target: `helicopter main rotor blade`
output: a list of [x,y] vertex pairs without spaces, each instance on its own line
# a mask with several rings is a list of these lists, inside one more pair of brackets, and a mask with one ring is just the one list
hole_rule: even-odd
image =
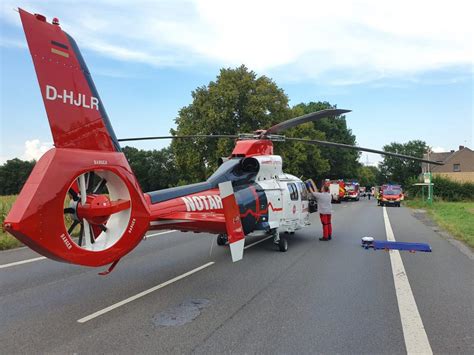
[[235,139],[238,138],[238,135],[182,135],[180,136],[165,136],[143,137],[135,137],[118,139],[119,142],[130,141],[152,140],[167,139],[184,139],[205,138],[231,138]]
[[284,121],[273,126],[266,130],[264,134],[276,134],[293,127],[310,121],[314,121],[320,119],[331,116],[335,116],[350,112],[352,110],[340,109],[327,109],[318,111]]
[[291,138],[285,137],[285,141],[296,141],[311,144],[326,146],[331,147],[335,147],[354,150],[374,153],[389,156],[391,156],[403,159],[412,160],[438,165],[444,165],[443,163],[415,157],[401,154],[383,151],[367,148],[355,146],[339,143],[317,140],[312,140],[301,138]]

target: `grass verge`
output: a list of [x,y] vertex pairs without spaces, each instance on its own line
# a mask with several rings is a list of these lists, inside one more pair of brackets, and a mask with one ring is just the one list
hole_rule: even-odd
[[12,205],[16,199],[17,195],[11,195],[9,196],[0,196],[0,250],[12,249],[23,245],[22,243],[12,236],[3,230],[3,222],[11,208]]
[[473,249],[474,247],[474,202],[453,202],[437,201],[430,205],[423,201],[419,200],[405,200],[405,205],[412,208],[424,209],[438,225],[447,231],[456,238],[464,242]]

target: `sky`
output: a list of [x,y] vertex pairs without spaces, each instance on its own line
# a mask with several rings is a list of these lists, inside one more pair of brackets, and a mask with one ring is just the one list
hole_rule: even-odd
[[[192,103],[191,91],[216,79],[220,68],[234,68],[243,64],[260,75],[269,76],[288,95],[291,106],[312,101],[327,101],[340,108],[353,110],[346,117],[348,125],[355,135],[359,146],[381,149],[387,143],[422,139],[436,151],[457,150],[460,144],[474,149],[474,93],[473,89],[474,63],[474,27],[471,22],[474,6],[472,1],[339,1],[258,1],[123,1],[119,0],[71,1],[18,1],[2,0],[0,12],[0,164],[11,158],[37,159],[52,146],[52,139],[32,62],[16,8],[20,7],[30,12],[44,14],[49,21],[57,16],[63,29],[74,37],[91,72],[117,137],[168,135],[181,108]],[[160,149],[170,142],[154,141],[129,144],[144,149]],[[381,160],[379,155],[363,153],[361,162],[373,164]]]

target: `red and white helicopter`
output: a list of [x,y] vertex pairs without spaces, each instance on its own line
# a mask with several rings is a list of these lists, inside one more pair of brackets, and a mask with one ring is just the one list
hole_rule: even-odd
[[[151,192],[143,193],[120,147],[119,141],[139,140],[135,138],[117,139],[86,65],[75,41],[61,29],[56,18],[49,24],[44,16],[19,9],[21,19],[37,75],[55,146],[38,161],[4,222],[4,228],[22,242],[41,254],[55,260],[88,266],[100,266],[112,263],[111,271],[118,261],[141,241],[148,230],[170,229],[218,234],[218,245],[229,244],[233,261],[242,259],[246,235],[273,235],[281,251],[287,251],[287,240],[278,236],[282,232],[292,232],[309,224],[309,194],[303,182],[295,176],[282,172],[282,157],[273,154],[273,141],[289,140],[377,153],[437,164],[422,159],[365,148],[323,141],[283,137],[280,133],[289,128],[325,117],[339,115],[350,111],[339,109],[330,109],[316,112],[282,122],[268,129],[235,136],[199,136],[213,138],[229,138],[237,140],[233,152],[206,182]],[[198,136],[166,136],[162,137],[147,137],[138,139],[184,139]]]

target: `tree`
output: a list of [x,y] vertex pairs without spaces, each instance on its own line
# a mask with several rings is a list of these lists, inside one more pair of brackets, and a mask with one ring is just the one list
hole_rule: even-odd
[[[406,184],[411,177],[418,176],[421,172],[421,162],[396,158],[388,156],[384,156],[384,160],[379,165],[381,175],[386,182],[398,183],[404,185]],[[422,158],[428,147],[424,141],[418,140],[414,140],[406,143],[400,143],[392,142],[391,144],[383,146],[383,150],[387,152],[392,152]]]
[[34,167],[36,163],[34,160],[30,161],[24,161],[17,158],[7,161],[4,165],[0,166],[0,195],[9,195],[18,194],[23,186]]
[[176,186],[178,182],[178,178],[174,161],[174,156],[170,147],[164,148],[160,150],[155,150],[147,151],[127,146],[122,149],[141,187],[144,192],[157,190],[174,186]]
[[[287,141],[281,143],[275,142],[275,150],[282,156],[283,162],[283,167],[285,172],[295,175],[304,179],[312,178],[316,181],[322,180],[326,175],[330,167],[328,160],[322,157],[319,146],[296,142]],[[324,134],[314,129],[313,123],[307,123],[291,129],[284,133],[288,136],[310,139],[316,139],[320,140],[324,139]]]
[[[226,134],[251,133],[258,129],[263,129],[289,118],[291,112],[288,105],[288,97],[272,80],[265,76],[258,77],[253,71],[249,71],[244,65],[234,69],[222,69],[215,81],[211,81],[208,85],[197,88],[192,94],[193,102],[179,111],[179,115],[176,120],[177,130],[171,130],[172,134],[180,135],[201,134]],[[224,139],[196,139],[192,141],[186,140],[174,140],[172,145],[181,180],[189,183],[205,180],[216,168],[219,157],[226,157],[230,155],[235,144],[234,140]]]
[[[170,132],[176,135],[209,134],[227,134],[250,133],[258,129],[264,129],[289,118],[332,107],[328,102],[321,102],[298,105],[290,109],[288,105],[288,97],[272,80],[264,76],[259,77],[243,65],[235,69],[222,69],[216,80],[196,89],[192,94],[193,102],[180,110],[178,118],[176,119],[177,129]],[[284,143],[275,142],[275,153],[283,157],[285,171],[295,175],[319,180],[327,177],[338,178],[355,176],[359,165],[357,152],[338,149],[324,148],[314,145],[288,141]],[[236,143],[227,139],[194,139],[193,141],[175,140],[172,145],[181,182],[191,183],[204,180],[215,170],[219,157],[228,157]],[[347,127],[345,117],[321,120],[316,123],[308,123],[284,132],[286,136],[313,139],[327,139],[348,144],[355,144],[355,137]]]
[[357,178],[360,185],[363,186],[370,187],[375,186],[380,184],[380,182],[378,182],[379,171],[377,167],[373,166],[361,166],[358,170]]
[[[359,160],[360,152],[338,148],[320,147],[321,157],[329,161],[329,170],[324,177],[332,179],[347,178],[352,178],[356,177],[360,166]],[[356,145],[356,137],[347,126],[345,116],[338,116],[340,117],[326,118],[311,123],[315,130],[320,132],[321,140],[325,140],[338,143],[342,143],[352,145]],[[336,107],[327,102],[310,102],[309,104],[301,103],[293,107],[294,116],[298,116],[320,110]]]

